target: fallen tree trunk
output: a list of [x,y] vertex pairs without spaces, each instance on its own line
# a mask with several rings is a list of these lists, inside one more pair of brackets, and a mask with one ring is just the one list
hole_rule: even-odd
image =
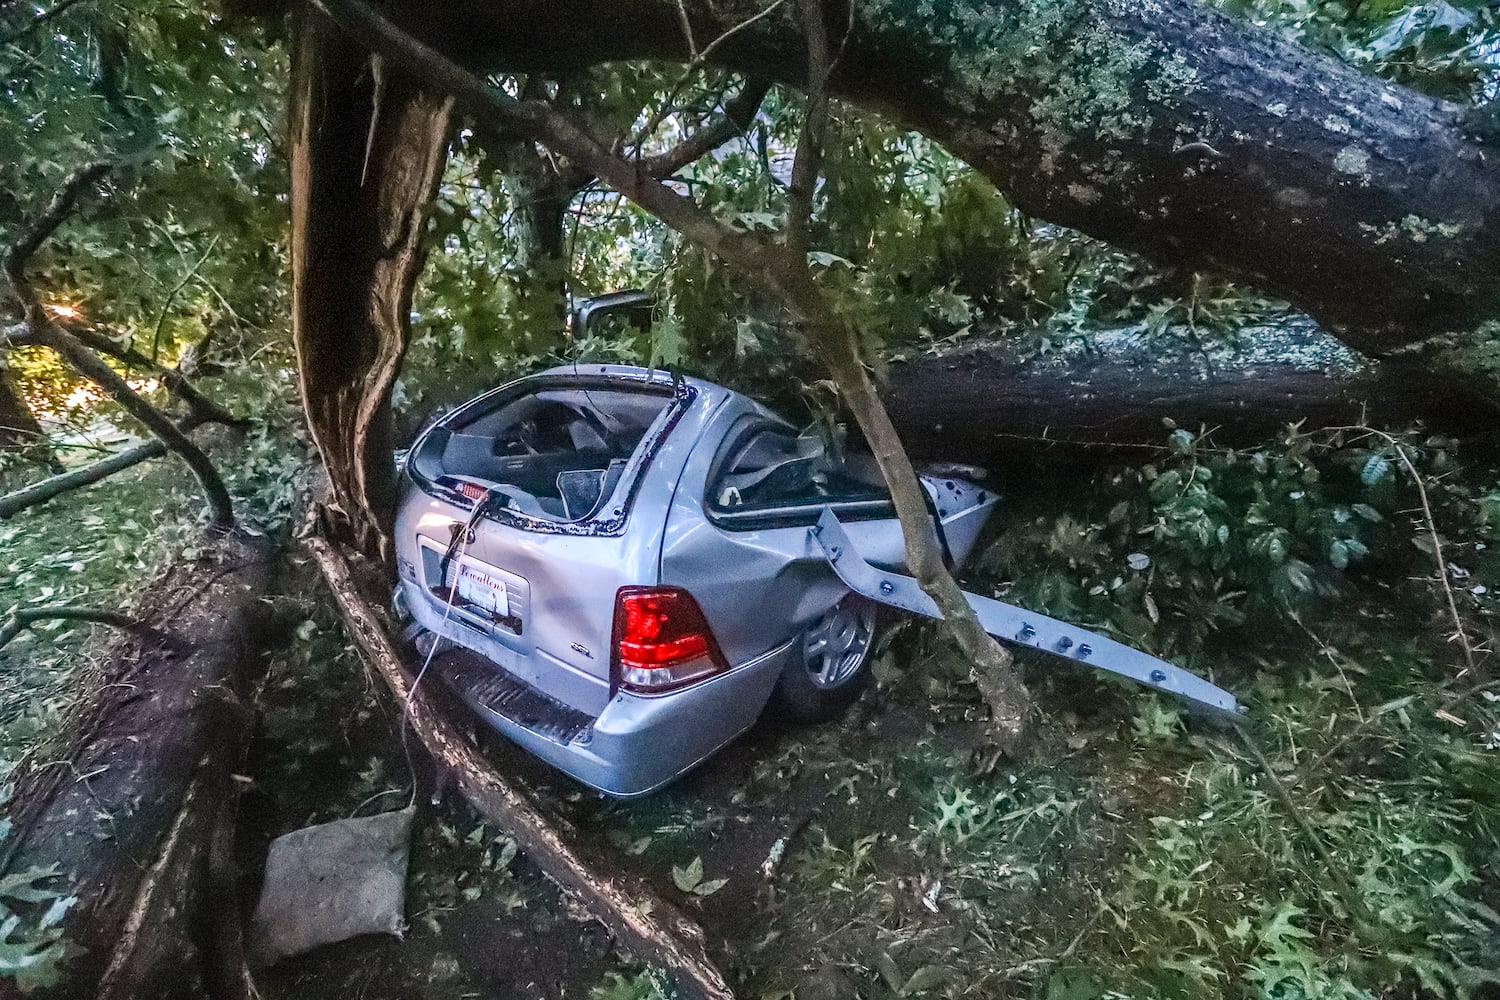
[[[829,23],[853,26],[830,83],[834,96],[920,130],[986,174],[1024,212],[1181,266],[1227,270],[1294,302],[1361,351],[1382,353],[1493,317],[1500,306],[1500,162],[1494,128],[1471,111],[1395,85],[1195,0],[1122,3],[1117,0],[880,0],[855,4],[826,0]],[[596,62],[646,58],[705,62],[802,86],[805,80],[804,42],[794,4],[731,0],[461,0],[439,6],[402,0],[384,6],[389,17],[458,60],[486,70],[561,71]]]
[[998,466],[1018,451],[1063,447],[1102,450],[1165,447],[1170,428],[1211,429],[1216,444],[1249,447],[1279,433],[1287,424],[1303,422],[1309,427],[1367,422],[1393,427],[1418,421],[1431,428],[1476,439],[1493,436],[1500,427],[1500,404],[1414,359],[1371,360],[1358,356],[1306,319],[1290,319],[1281,324],[1246,329],[1235,343],[1196,349],[1183,338],[1147,337],[1137,328],[1102,331],[1084,341],[1046,354],[1003,342],[891,363],[883,393],[896,425],[915,456]]
[[[45,503],[64,493],[96,483],[145,461],[166,455],[169,450],[160,439],[154,438],[77,469],[60,473],[0,496],[0,520],[8,519],[25,510]],[[176,426],[183,435],[187,435],[202,422],[194,416],[178,421]],[[243,423],[237,418],[231,418],[236,425]]]
[[141,596],[143,629],[116,643],[84,681],[87,693],[66,721],[67,747],[55,760],[32,759],[19,767],[3,873],[55,868],[63,889],[79,899],[62,923],[66,940],[80,949],[61,962],[61,980],[32,996],[116,1000],[130,998],[245,997],[247,993],[235,922],[219,919],[225,910],[233,911],[236,890],[222,850],[235,822],[238,790],[235,780],[254,725],[251,701],[263,665],[258,655],[265,596],[273,575],[270,547],[265,541],[228,537],[200,561],[177,566]]
[[732,993],[706,953],[701,930],[645,886],[628,878],[606,874],[584,858],[558,823],[543,815],[526,794],[501,776],[463,736],[439,690],[430,685],[414,689],[379,608],[385,601],[372,596],[367,586],[384,591],[384,571],[324,539],[313,537],[306,541],[334,595],[347,628],[367,663],[378,672],[404,709],[403,715],[434,759],[452,772],[461,791],[480,813],[510,834],[529,859],[584,905],[636,957],[674,975],[679,995],[706,1000],[732,997]]

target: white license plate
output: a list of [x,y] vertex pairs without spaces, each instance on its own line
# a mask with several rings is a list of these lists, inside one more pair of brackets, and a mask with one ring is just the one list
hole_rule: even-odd
[[459,599],[469,605],[482,609],[496,619],[509,617],[508,594],[506,586],[495,568],[481,562],[465,559],[459,563],[456,588]]

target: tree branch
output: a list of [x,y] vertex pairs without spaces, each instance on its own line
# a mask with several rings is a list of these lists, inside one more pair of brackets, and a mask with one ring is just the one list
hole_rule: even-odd
[[193,280],[218,244],[221,234],[215,234],[202,255],[189,269],[170,291],[162,303],[154,329],[150,361],[155,364],[158,358],[161,334],[171,306],[177,296],[186,285]]
[[76,4],[80,0],[61,0],[54,6],[36,15],[28,22],[20,28],[0,40],[0,46],[6,46],[14,43],[62,14]]
[[145,426],[167,449],[177,454],[188,466],[201,487],[210,510],[210,530],[227,533],[234,525],[232,502],[222,479],[210,460],[167,416],[133,390],[124,378],[72,335],[53,323],[43,330],[39,342],[55,351],[82,374],[101,388],[124,409]]
[[[96,331],[79,328],[72,328],[67,331],[92,351],[115,358],[126,364],[156,373],[169,393],[182,401],[196,424],[217,423],[240,428],[249,426],[249,418],[239,417],[206,396],[194,386],[181,366],[169,367],[153,360],[140,352]],[[37,346],[42,343],[28,323],[20,323],[0,332],[0,339],[8,342],[10,346]]]
[[25,267],[40,245],[54,233],[71,212],[81,191],[102,179],[112,168],[112,164],[100,161],[89,163],[71,172],[65,179],[44,211],[8,250],[4,258],[4,272],[14,294],[22,304],[28,322],[33,329],[38,329],[47,322],[42,306],[25,274]]
[[798,0],[799,12],[803,23],[807,52],[807,105],[795,153],[788,194],[788,205],[785,238],[788,252],[805,263],[809,243],[816,181],[821,171],[827,119],[827,92],[829,72],[831,68],[828,37],[821,0]]
[[[159,438],[153,439],[108,456],[86,466],[52,476],[0,496],[0,520],[6,520],[23,511],[47,502],[66,492],[88,486],[148,460],[167,454],[168,450]],[[221,422],[190,415],[177,423],[178,429],[185,435],[203,424]]]
[[438,51],[422,43],[358,0],[310,0],[312,5],[367,47],[456,98],[469,112],[532,139],[573,160],[672,227],[727,260],[763,271],[771,261],[771,248],[751,234],[736,230],[701,209],[689,198],[658,182],[637,165],[611,154],[603,144],[565,112],[539,100],[519,101],[491,87],[483,80]]
[[3,270],[14,294],[21,303],[34,342],[54,350],[83,375],[95,383],[162,442],[165,448],[178,454],[189,467],[204,492],[211,514],[210,530],[227,533],[234,525],[232,504],[221,477],[205,454],[163,413],[134,391],[120,375],[72,334],[51,320],[24,271],[31,256],[70,214],[81,190],[103,177],[112,165],[96,161],[74,171],[68,176],[43,213],[6,252]]
[[720,146],[743,134],[753,120],[770,86],[769,80],[752,79],[747,82],[742,90],[724,104],[722,114],[701,126],[694,134],[675,147],[663,153],[640,159],[641,168],[649,175],[656,178],[666,178]]
[[36,622],[52,620],[76,620],[108,625],[125,630],[140,630],[146,627],[144,621],[119,612],[68,605],[58,605],[23,609],[13,612],[0,626],[0,649],[4,648],[24,630]]

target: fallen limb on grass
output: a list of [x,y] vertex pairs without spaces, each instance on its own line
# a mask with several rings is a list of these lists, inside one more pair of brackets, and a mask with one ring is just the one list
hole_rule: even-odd
[[[254,725],[251,701],[260,673],[265,597],[274,573],[267,541],[230,536],[217,541],[203,558],[176,566],[137,601],[144,620],[80,673],[82,696],[65,719],[66,745],[18,765],[0,876],[40,871],[57,873],[47,888],[77,898],[61,923],[63,934],[47,970],[52,982],[31,996],[120,1000],[202,997],[235,1000],[251,995],[241,956],[231,851],[239,788],[233,776],[241,767]],[[0,980],[0,996],[10,996],[15,984]]]
[[362,556],[352,556],[323,538],[305,540],[333,593],[346,626],[368,664],[375,668],[401,703],[406,704],[405,717],[432,757],[451,770],[463,794],[481,814],[505,830],[540,869],[580,902],[636,957],[673,975],[680,995],[698,1000],[732,998],[731,990],[706,954],[701,929],[643,885],[621,876],[604,873],[582,857],[554,822],[545,816],[524,792],[500,775],[464,737],[440,699],[428,688],[413,689],[379,607],[382,602],[360,586],[355,572],[367,568],[370,579],[384,579]]
[[0,649],[4,648],[24,630],[37,622],[56,620],[75,620],[108,625],[125,630],[143,630],[147,627],[143,621],[119,612],[75,606],[48,606],[18,610],[11,614],[0,626]]
[[[85,466],[52,476],[0,496],[0,520],[7,519],[27,509],[43,504],[66,492],[93,484],[150,459],[165,455],[169,450],[162,441],[154,438]],[[202,422],[189,417],[178,423],[179,430],[186,435]]]

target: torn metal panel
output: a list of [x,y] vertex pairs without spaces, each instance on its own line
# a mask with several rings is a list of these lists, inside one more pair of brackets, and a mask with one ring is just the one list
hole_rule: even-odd
[[[1056,619],[965,591],[965,596],[985,630],[998,639],[1035,648],[1095,668],[1115,673],[1213,710],[1237,716],[1242,710],[1234,695],[1181,668],[1119,642]],[[852,590],[872,600],[916,614],[939,619],[943,617],[933,599],[925,593],[915,579],[876,568],[864,560],[833,511],[826,507],[810,533],[842,582]]]

